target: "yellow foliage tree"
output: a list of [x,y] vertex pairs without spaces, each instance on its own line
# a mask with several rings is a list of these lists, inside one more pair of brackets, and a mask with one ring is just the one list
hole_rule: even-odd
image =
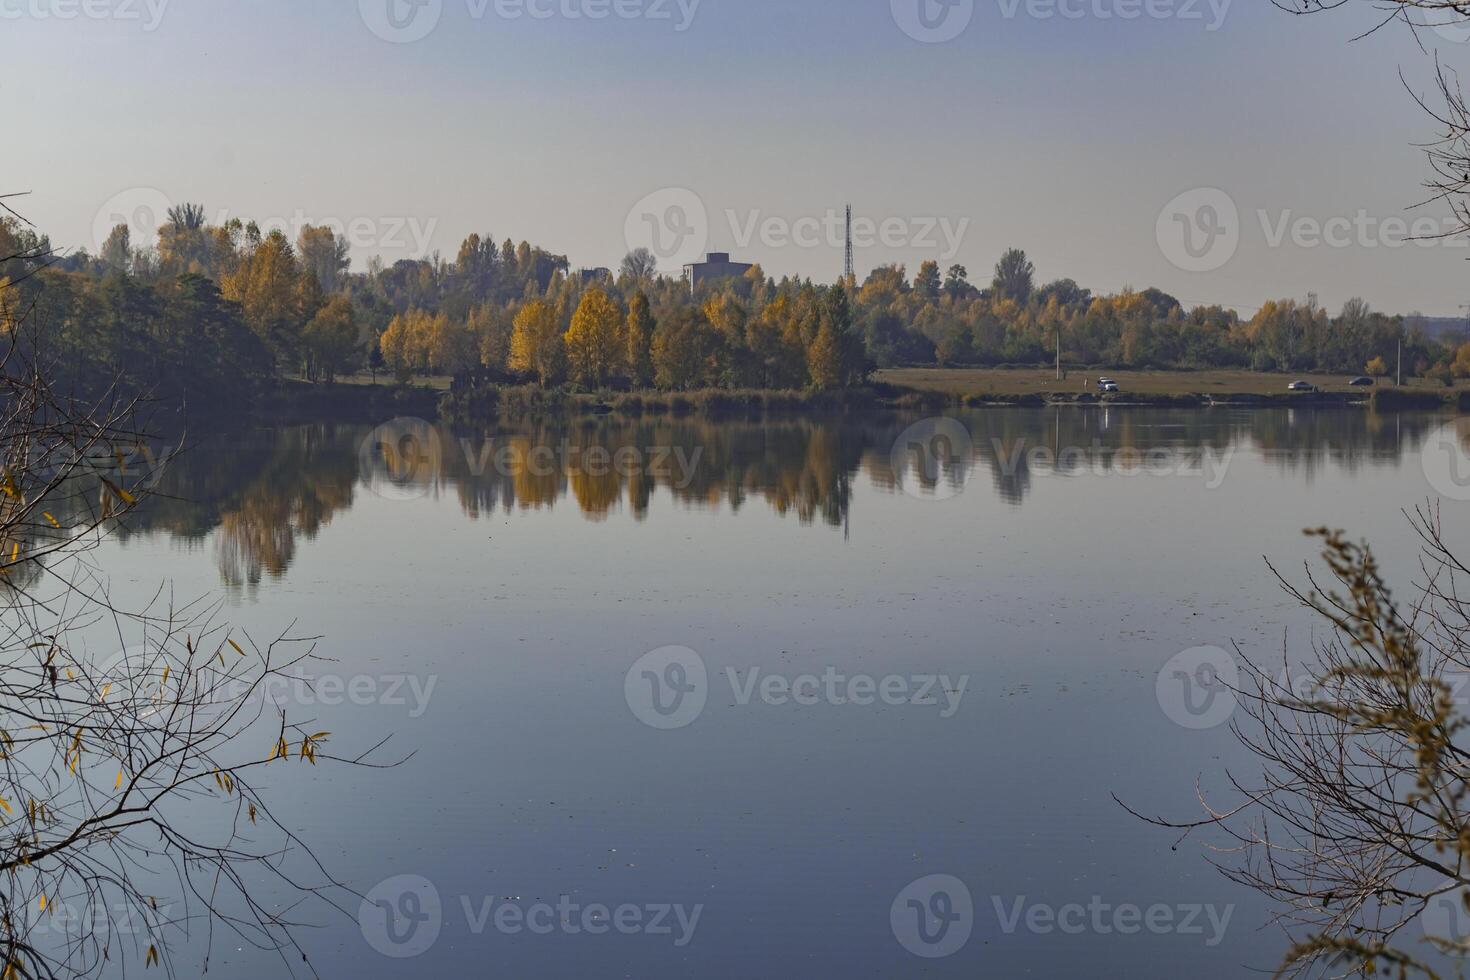
[[812,387],[819,390],[824,390],[836,387],[841,381],[841,354],[835,331],[830,323],[824,322],[807,351],[807,366]]
[[1470,342],[1462,345],[1456,350],[1454,358],[1451,364],[1451,371],[1454,377],[1461,378],[1470,377]]
[[473,334],[467,324],[451,319],[442,313],[432,321],[429,330],[428,349],[430,369],[437,373],[453,375],[462,373],[478,366],[480,361],[478,337]]
[[447,329],[447,319],[441,314],[438,318],[423,310],[410,310],[406,313],[395,316],[380,338],[379,345],[385,362],[400,382],[406,382],[413,373],[430,370],[435,334]]
[[280,232],[273,232],[243,261],[233,273],[225,276],[219,285],[224,298],[240,303],[248,325],[279,354],[290,349],[300,327],[298,295],[298,266],[291,245]]
[[627,349],[627,367],[629,378],[635,388],[647,387],[653,381],[652,342],[656,327],[647,296],[640,290],[631,299],[626,327]]
[[400,383],[406,382],[412,373],[406,349],[408,328],[405,315],[400,314],[393,318],[379,339],[379,347],[384,362],[393,373]]
[[573,378],[582,384],[599,387],[606,383],[610,376],[621,369],[625,360],[626,348],[623,337],[624,315],[619,305],[611,300],[602,288],[594,286],[585,293],[574,315],[565,339],[568,360]]
[[559,332],[555,310],[542,300],[531,300],[514,317],[509,356],[509,366],[512,371],[525,374],[534,374],[542,385],[553,383],[561,377],[565,364],[565,345]]

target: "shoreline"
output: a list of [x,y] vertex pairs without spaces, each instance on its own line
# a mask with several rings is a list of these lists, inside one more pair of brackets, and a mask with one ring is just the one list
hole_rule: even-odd
[[605,416],[734,419],[787,418],[828,418],[874,412],[943,414],[948,411],[991,408],[1046,408],[1050,407],[1167,409],[1256,408],[1367,409],[1386,412],[1470,412],[1470,390],[1379,387],[1370,391],[1270,393],[1244,391],[1098,394],[1054,391],[1016,392],[964,392],[878,382],[868,387],[821,392],[746,390],[656,391],[587,393],[519,386],[484,387],[451,392],[429,385],[412,386],[350,384],[317,385],[295,382],[272,388],[242,410],[217,406],[193,407],[183,414],[206,423],[228,420],[273,425],[332,421],[369,423],[407,416],[459,426],[529,418],[591,419]]

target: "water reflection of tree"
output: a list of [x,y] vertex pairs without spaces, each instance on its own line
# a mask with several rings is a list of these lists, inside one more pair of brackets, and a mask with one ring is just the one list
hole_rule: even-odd
[[[1009,503],[1021,504],[1030,493],[1037,474],[1032,471],[1033,451],[1044,450],[1048,470],[1063,475],[1122,472],[1142,465],[1145,452],[1168,450],[1175,460],[1197,465],[1204,453],[1255,452],[1270,465],[1312,478],[1330,463],[1351,474],[1368,464],[1398,465],[1404,453],[1415,451],[1428,432],[1441,421],[1433,416],[1377,414],[1354,410],[1263,409],[1149,410],[1088,407],[1048,409],[1003,409],[971,413],[961,417],[974,439],[974,459],[955,461],[948,476],[963,483],[970,466],[985,466],[990,470],[994,492]],[[903,475],[893,472],[888,445],[880,439],[869,449],[864,465],[877,486],[894,489]]]
[[[568,496],[588,519],[602,519],[622,508],[643,521],[661,495],[686,506],[743,508],[751,498],[803,522],[843,526],[850,516],[853,478],[859,471],[881,492],[895,492],[916,474],[894,471],[893,446],[915,418],[877,415],[823,420],[728,421],[600,418],[571,423],[529,423],[473,433],[439,430],[438,466],[420,475],[422,493],[449,496],[472,518],[549,507]],[[1311,477],[1329,463],[1352,472],[1365,465],[1398,465],[1443,420],[1430,416],[1381,416],[1359,411],[1259,410],[1130,410],[1070,407],[1061,409],[1006,409],[965,413],[959,418],[973,438],[974,452],[948,462],[939,479],[963,484],[975,468],[990,470],[992,492],[1019,506],[1034,487],[1031,450],[1050,449],[1056,472],[1107,472],[1138,463],[1138,456],[1119,451],[1170,448],[1196,460],[1201,452],[1254,451],[1268,464]],[[361,474],[358,450],[367,433],[366,427],[317,425],[209,436],[169,463],[155,496],[131,515],[123,534],[164,533],[188,542],[203,542],[211,533],[222,579],[232,587],[249,589],[288,570],[303,536],[310,540],[338,511],[351,507]],[[593,452],[601,452],[605,466],[588,464]]]
[[252,589],[266,576],[283,577],[294,558],[299,537],[313,538],[337,511],[351,507],[358,468],[355,446],[336,427],[306,426],[269,431],[216,435],[200,440],[192,449],[176,458],[161,475],[157,493],[132,518],[122,535],[162,532],[194,542],[215,531],[214,548],[222,580],[230,587]]
[[633,422],[603,419],[567,428],[549,424],[457,437],[455,451],[446,454],[441,482],[453,485],[467,514],[477,517],[500,510],[549,506],[569,493],[585,516],[600,520],[624,503],[637,519],[644,519],[658,490],[690,505],[717,506],[726,503],[737,512],[751,496],[766,500],[779,514],[795,513],[802,522],[822,521],[839,527],[846,518],[850,499],[850,478],[859,463],[866,440],[851,428],[810,421],[743,423],[666,420]]

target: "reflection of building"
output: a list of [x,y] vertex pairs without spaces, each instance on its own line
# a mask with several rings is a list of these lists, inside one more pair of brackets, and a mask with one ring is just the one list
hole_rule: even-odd
[[685,277],[689,282],[692,289],[697,289],[701,284],[727,278],[736,278],[744,276],[753,266],[753,264],[732,262],[728,253],[708,253],[705,262],[686,265],[684,269]]

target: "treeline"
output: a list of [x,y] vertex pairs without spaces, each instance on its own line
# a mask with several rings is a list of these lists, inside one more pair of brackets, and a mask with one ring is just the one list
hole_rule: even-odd
[[0,222],[0,293],[6,317],[33,316],[48,353],[83,385],[100,385],[120,376],[164,395],[188,395],[202,401],[248,397],[251,390],[287,377],[321,382],[364,370],[385,371],[404,381],[426,374],[453,375],[463,384],[529,381],[587,389],[838,388],[863,383],[873,367],[905,365],[1036,365],[1061,357],[1070,365],[1145,368],[1245,367],[1259,370],[1388,373],[1403,345],[1405,373],[1443,379],[1470,376],[1470,347],[1441,344],[1406,317],[1382,315],[1353,299],[1334,317],[1311,301],[1271,301],[1247,321],[1222,306],[1188,308],[1156,288],[1097,296],[1068,278],[1039,285],[1026,254],[1012,249],[1001,258],[987,287],[971,284],[966,268],[925,261],[911,279],[903,266],[880,266],[863,281],[824,286],[796,278],[771,279],[757,265],[744,276],[690,288],[688,282],[660,275],[645,249],[627,255],[618,271],[572,271],[566,258],[529,245],[472,234],[451,261],[435,256],[351,272],[346,243],[327,227],[303,227],[296,241],[238,220],[211,226],[198,204],[171,208],[153,243],[133,243],[126,225],[116,227],[98,254],[53,255],[46,237],[10,217]]

